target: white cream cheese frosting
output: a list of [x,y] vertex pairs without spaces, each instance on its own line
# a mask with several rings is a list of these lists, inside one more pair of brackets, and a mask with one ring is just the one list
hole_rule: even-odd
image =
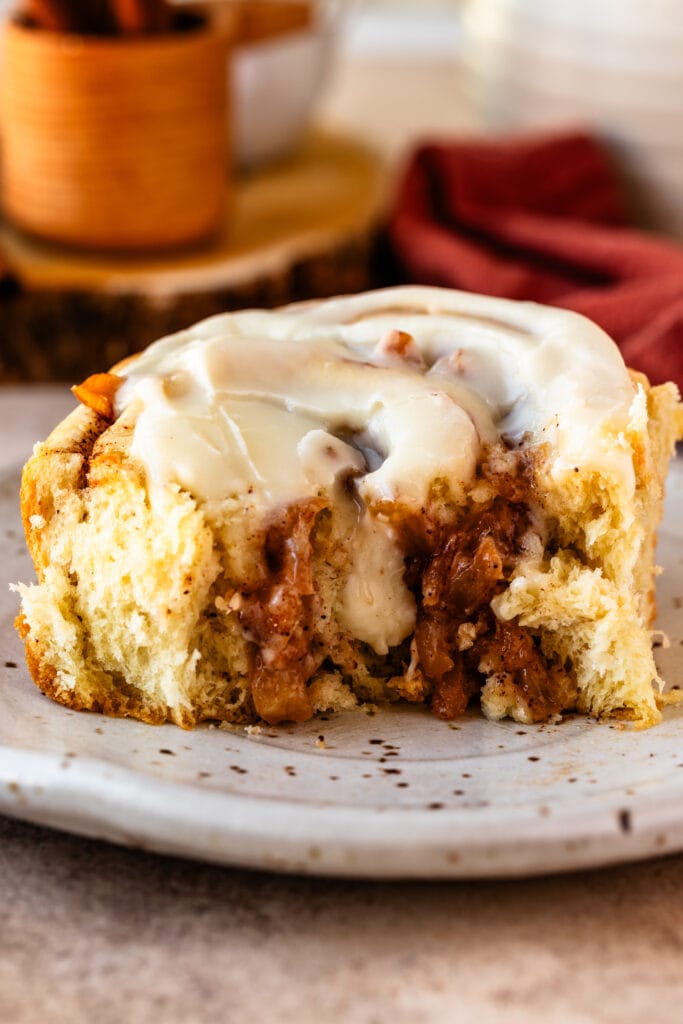
[[[150,487],[178,484],[202,502],[248,496],[256,512],[335,491],[352,475],[363,510],[357,528],[358,556],[338,612],[357,636],[382,652],[408,635],[414,624],[414,601],[400,578],[400,555],[385,524],[380,542],[374,510],[387,501],[418,508],[425,503],[434,480],[445,479],[456,496],[471,485],[482,446],[503,437],[528,445],[550,442],[553,472],[559,476],[578,468],[607,474],[630,494],[635,486],[631,455],[614,440],[627,425],[634,387],[617,348],[602,330],[578,314],[558,309],[437,288],[409,286],[290,306],[276,311],[248,311],[217,316],[153,344],[122,371],[126,378],[116,395],[117,414],[134,405],[136,415],[131,454],[144,466]],[[378,548],[386,553],[382,562],[368,554]]]

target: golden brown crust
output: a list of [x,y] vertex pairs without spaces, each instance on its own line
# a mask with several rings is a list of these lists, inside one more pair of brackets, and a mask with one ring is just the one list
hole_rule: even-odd
[[95,443],[108,425],[107,420],[85,406],[79,406],[56,427],[43,444],[38,445],[23,469],[20,496],[22,521],[29,551],[40,580],[49,560],[49,553],[44,546],[42,529],[35,525],[34,517],[38,517],[38,523],[49,522],[53,516],[55,505],[55,495],[61,492],[77,490],[84,485],[87,463]]
[[197,725],[202,719],[188,713],[181,721],[170,713],[170,709],[165,713],[137,696],[134,692],[126,693],[119,689],[111,688],[103,689],[97,694],[89,694],[87,698],[73,690],[68,691],[58,685],[56,672],[53,666],[43,658],[40,641],[32,635],[23,615],[19,615],[15,621],[15,627],[24,641],[26,662],[33,682],[45,695],[60,704],[76,711],[89,711],[117,718],[132,718],[151,725],[161,725],[167,722],[174,722],[184,728],[190,729]]
[[[109,424],[107,419],[82,404],[58,424],[44,443],[38,446],[24,467],[20,492],[21,512],[27,545],[40,581],[50,561],[49,549],[44,539],[44,525],[50,522],[55,512],[55,492],[76,490],[85,485],[88,461],[97,442]],[[99,697],[87,700],[74,691],[67,691],[58,685],[56,671],[43,655],[40,639],[33,634],[24,615],[20,614],[14,624],[25,643],[25,657],[31,677],[42,692],[56,701],[75,710],[92,710],[116,717],[133,717],[152,724],[159,724],[166,719],[149,710],[142,699],[123,694],[111,687]]]
[[[28,547],[40,582],[50,562],[50,546],[45,537],[45,528],[60,511],[56,507],[57,497],[72,494],[86,487],[96,487],[123,462],[124,437],[130,431],[118,420],[113,428],[108,418],[85,405],[80,405],[58,424],[45,441],[37,447],[23,469],[20,496],[22,519]],[[114,717],[131,717],[156,726],[170,720],[185,728],[191,728],[205,717],[188,709],[163,708],[148,701],[140,691],[120,679],[115,686],[101,686],[94,690],[71,690],[58,685],[56,668],[45,657],[40,638],[33,633],[24,615],[20,614],[14,624],[25,644],[25,656],[30,675],[37,686],[47,696],[72,710],[97,712]]]

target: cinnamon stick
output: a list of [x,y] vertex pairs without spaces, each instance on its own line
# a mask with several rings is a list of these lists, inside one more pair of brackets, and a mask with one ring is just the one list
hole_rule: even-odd
[[171,11],[165,0],[111,0],[111,5],[117,27],[124,34],[142,34],[163,31],[171,27]]
[[24,0],[24,11],[29,21],[38,27],[52,31],[102,34],[117,33],[133,35],[167,31],[173,27],[173,12],[166,0]]
[[24,0],[24,7],[26,14],[32,23],[41,28],[53,31],[71,31],[75,30],[73,5],[67,0]]
[[106,34],[116,31],[108,0],[24,0],[24,11],[30,23],[47,30],[88,34]]
[[173,27],[174,19],[173,12],[167,0],[150,0],[149,7],[150,5],[153,25],[154,30],[159,32],[168,31]]

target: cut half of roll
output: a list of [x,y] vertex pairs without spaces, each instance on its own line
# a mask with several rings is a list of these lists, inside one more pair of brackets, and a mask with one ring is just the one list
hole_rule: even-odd
[[683,422],[676,386],[650,387],[646,379],[627,370],[615,345],[597,326],[573,312],[440,289],[405,287],[263,311],[226,313],[161,341],[112,371],[91,377],[75,390],[82,404],[36,449],[23,472],[22,511],[39,583],[22,586],[19,622],[33,679],[46,694],[71,707],[190,727],[205,719],[237,723],[303,721],[320,712],[402,700],[425,705],[447,720],[478,704],[487,717],[538,723],[570,710],[649,725],[659,720],[659,681],[652,653],[656,528],[661,516],[665,474]]

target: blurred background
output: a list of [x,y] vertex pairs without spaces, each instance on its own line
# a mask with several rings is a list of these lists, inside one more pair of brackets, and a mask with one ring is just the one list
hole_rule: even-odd
[[[620,342],[634,331],[642,348],[642,326],[667,302],[666,334],[681,342],[677,262],[683,231],[683,4],[675,0],[435,0],[218,0],[208,3],[132,0],[0,0],[0,19],[6,25],[0,57],[3,216],[0,229],[0,380],[75,379],[113,363],[164,334],[224,309],[263,306],[412,280],[569,304],[598,319]],[[628,310],[633,293],[648,297],[629,327],[575,290],[586,285],[625,284]],[[608,228],[655,231],[661,248],[631,237],[639,257],[625,259],[621,237],[599,235]],[[559,222],[580,227],[579,248],[556,247]],[[546,218],[519,234],[521,215]],[[667,269],[666,293],[654,294]],[[548,149],[532,140],[557,139]],[[472,265],[490,270],[471,276]]]
[[417,139],[444,132],[452,133],[473,127],[471,113],[464,101],[460,64],[463,36],[461,0],[364,0],[354,4],[352,0],[346,6],[336,63],[322,99],[321,114],[323,120],[357,131],[392,157],[398,157]]

